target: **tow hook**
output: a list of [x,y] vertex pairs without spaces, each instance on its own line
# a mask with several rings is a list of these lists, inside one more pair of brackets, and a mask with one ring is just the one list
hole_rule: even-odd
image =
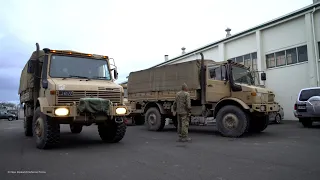
[[123,118],[121,117],[115,117],[115,122],[118,123],[123,123]]

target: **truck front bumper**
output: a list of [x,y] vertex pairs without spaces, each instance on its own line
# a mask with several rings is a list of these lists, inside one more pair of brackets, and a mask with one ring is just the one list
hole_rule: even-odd
[[[75,103],[74,105],[60,106],[45,106],[41,107],[41,112],[51,117],[71,117],[75,118],[79,116],[81,116],[77,109],[77,105]],[[124,105],[112,105],[109,110],[109,113],[105,115],[108,116],[123,117],[130,114],[130,108]]]
[[267,114],[275,112],[278,112],[280,109],[279,105],[274,103],[272,104],[252,104],[252,106],[251,111],[254,112],[258,112]]

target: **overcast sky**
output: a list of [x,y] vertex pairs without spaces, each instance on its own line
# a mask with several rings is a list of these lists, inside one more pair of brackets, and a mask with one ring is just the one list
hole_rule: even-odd
[[35,42],[39,43],[41,49],[45,47],[53,49],[70,49],[87,53],[102,54],[114,58],[119,71],[119,82],[124,81],[129,72],[147,68],[164,61],[164,55],[168,54],[170,59],[181,54],[181,47],[186,47],[186,52],[221,39],[225,37],[225,29],[229,26],[232,30],[230,34],[234,34],[312,4],[312,0],[270,0],[266,1],[258,0],[199,0],[195,1],[185,0],[164,0],[160,1],[140,0],[53,0],[0,0],[0,101],[19,101],[18,95],[17,95],[21,70],[35,47]]

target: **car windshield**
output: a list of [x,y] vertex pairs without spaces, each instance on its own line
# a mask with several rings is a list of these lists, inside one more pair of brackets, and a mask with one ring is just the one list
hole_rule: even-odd
[[241,83],[250,85],[254,85],[254,78],[252,76],[251,72],[248,70],[247,69],[235,66],[233,66],[232,69],[234,81],[236,83]]
[[79,57],[63,56],[54,55],[51,59],[50,68],[50,77],[57,78],[57,77],[62,78],[83,78],[94,79],[111,80],[111,77],[107,62],[106,60],[99,60]]
[[320,96],[320,89],[305,89],[307,90],[302,90],[300,94],[299,101],[306,101],[310,98],[314,96]]

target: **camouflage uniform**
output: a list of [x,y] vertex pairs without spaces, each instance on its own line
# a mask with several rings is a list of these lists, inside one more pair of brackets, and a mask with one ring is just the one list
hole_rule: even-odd
[[188,136],[189,118],[189,114],[191,109],[191,105],[190,94],[185,90],[187,90],[187,86],[188,85],[184,84],[182,86],[182,91],[180,91],[177,93],[175,101],[173,105],[173,110],[176,111],[178,124],[178,128],[177,126],[179,137],[179,141],[182,141],[191,140]]

